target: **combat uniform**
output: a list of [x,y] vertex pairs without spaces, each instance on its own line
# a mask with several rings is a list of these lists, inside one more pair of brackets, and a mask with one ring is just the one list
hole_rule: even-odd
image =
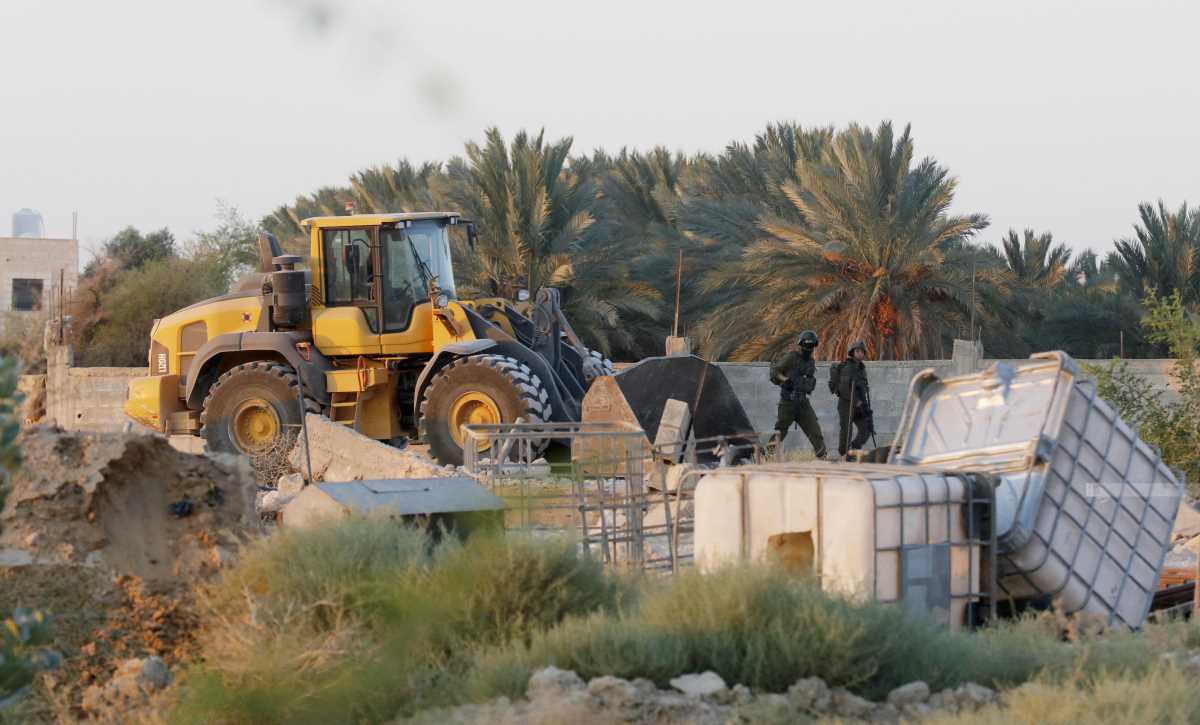
[[[861,449],[868,439],[874,432],[873,413],[870,407],[869,387],[865,364],[853,358],[852,354],[831,370],[830,388],[838,397],[838,409],[840,429],[838,443],[839,454],[845,456],[849,450]],[[857,430],[855,436],[851,440],[850,427],[852,422]]]
[[777,440],[781,442],[785,438],[789,428],[795,423],[803,430],[812,445],[817,457],[824,457],[827,451],[819,423],[808,397],[816,387],[816,365],[811,353],[805,355],[799,351],[792,351],[771,366],[771,381],[781,387],[775,428],[778,433]]

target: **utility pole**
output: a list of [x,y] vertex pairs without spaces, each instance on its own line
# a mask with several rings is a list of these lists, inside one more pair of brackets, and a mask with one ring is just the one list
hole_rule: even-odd
[[681,282],[683,258],[683,251],[681,246],[678,251],[677,272],[674,314],[674,320],[672,337],[679,337],[680,308],[681,290]]
[[972,340],[977,339],[975,324],[976,304],[975,288],[976,280],[976,265],[977,251],[973,247],[972,254],[971,300],[970,321],[970,328],[969,333]]

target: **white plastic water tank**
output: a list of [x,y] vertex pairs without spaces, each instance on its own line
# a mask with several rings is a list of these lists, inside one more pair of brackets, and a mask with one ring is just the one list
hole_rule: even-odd
[[38,211],[28,208],[22,208],[12,215],[12,237],[45,238],[43,217]]
[[971,513],[972,506],[987,506],[988,499],[978,491],[970,477],[905,466],[815,463],[762,465],[718,469],[700,479],[695,492],[695,552],[697,565],[704,571],[727,563],[761,560],[775,555],[789,569],[814,572],[824,589],[864,600],[898,603],[913,611],[924,612],[956,629],[966,623],[968,606],[983,599],[980,570],[984,540],[981,525]]
[[892,461],[964,471],[985,471],[1001,476],[996,505],[1000,595],[1019,599],[1052,598],[1066,613],[1085,612],[1104,616],[1110,624],[1138,628],[1144,623],[1152,602],[1182,496],[1182,483],[1160,458],[1079,375],[1075,362],[1062,352],[1039,353],[1022,365],[999,363],[980,373],[940,380],[932,370],[923,371],[912,380]]

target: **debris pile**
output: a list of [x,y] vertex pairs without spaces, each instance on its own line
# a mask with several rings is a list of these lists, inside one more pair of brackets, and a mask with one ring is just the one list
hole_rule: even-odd
[[892,691],[883,702],[872,702],[841,688],[831,688],[817,676],[799,680],[785,693],[756,693],[741,684],[730,687],[714,672],[687,674],[671,680],[672,691],[659,690],[652,681],[642,679],[630,680],[609,676],[597,677],[586,683],[574,672],[548,667],[533,674],[527,686],[527,700],[513,702],[504,697],[489,703],[424,712],[412,719],[418,723],[515,723],[534,722],[659,723],[670,722],[713,723],[768,721],[775,722],[806,721],[810,718],[834,718],[844,722],[910,722],[937,714],[967,713],[1002,702],[997,692],[973,682],[934,693],[925,682],[911,682]]
[[10,491],[0,516],[0,611],[20,606],[37,606],[48,611],[54,646],[64,657],[62,666],[43,675],[45,689],[76,718],[88,716],[113,719],[127,707],[142,702],[162,689],[164,668],[195,660],[197,622],[191,585],[213,575],[236,550],[238,542],[258,530],[252,473],[246,460],[227,456],[207,457],[179,452],[158,435],[137,433],[81,433],[36,426],[22,432],[23,466],[12,475]]
[[244,458],[195,456],[174,450],[163,437],[137,433],[73,433],[42,427],[27,430],[20,439],[25,463],[12,477],[11,488],[0,518],[0,562],[37,564],[80,565],[103,568],[115,574],[136,576],[149,582],[191,581],[215,571],[234,551],[239,540],[255,528],[253,480]]
[[294,445],[282,459],[282,467],[273,483],[259,490],[256,503],[259,515],[272,516],[278,513],[302,491],[308,476],[310,460],[312,482],[339,482],[403,478],[424,479],[462,475],[461,470],[451,466],[441,466],[429,458],[414,451],[396,448],[364,436],[350,428],[320,415],[309,414],[307,420],[307,439],[310,450],[306,452],[305,435],[298,436]]

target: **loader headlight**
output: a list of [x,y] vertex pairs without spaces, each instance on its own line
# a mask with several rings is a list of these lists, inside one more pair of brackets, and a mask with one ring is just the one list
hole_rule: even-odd
[[443,292],[437,295],[434,301],[435,307],[442,309],[448,306],[450,300],[448,294]]

